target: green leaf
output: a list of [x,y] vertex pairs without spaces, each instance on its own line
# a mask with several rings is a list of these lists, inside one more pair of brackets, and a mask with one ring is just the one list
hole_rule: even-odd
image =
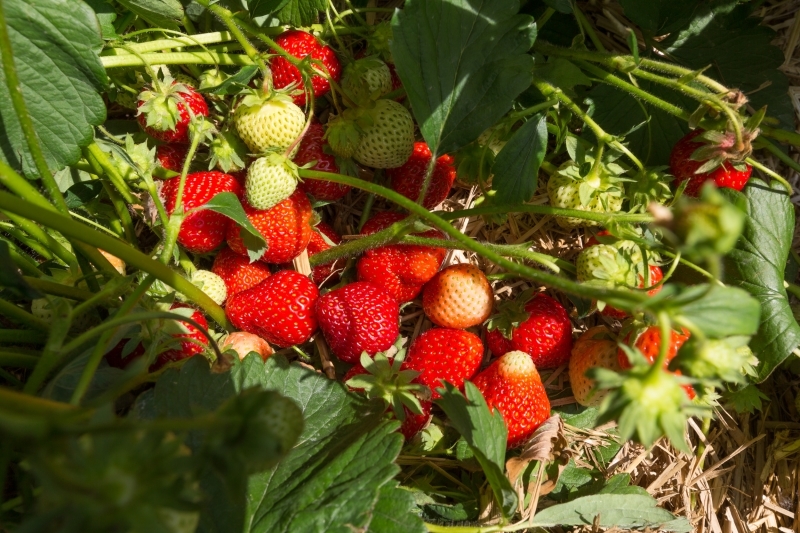
[[209,202],[198,208],[198,210],[209,210],[217,212],[224,215],[234,221],[242,230],[241,236],[248,251],[248,255],[251,261],[255,261],[259,259],[267,249],[266,241],[260,232],[255,228],[247,217],[238,197],[234,193],[228,192],[222,192],[214,196]]
[[[102,124],[106,116],[105,106],[99,93],[107,83],[106,73],[97,55],[103,45],[98,20],[91,8],[84,3],[71,0],[5,0],[4,7],[17,72],[23,97],[49,168],[54,171],[77,162],[81,156],[80,147],[89,144],[93,137],[93,126]],[[11,101],[4,73],[0,71],[0,122],[5,127],[0,139],[0,157],[13,168],[32,178],[38,175]]]
[[247,3],[252,18],[264,16],[276,12],[287,4],[290,0],[252,0]]
[[373,517],[369,526],[369,530],[378,533],[423,533],[427,531],[421,518],[416,514],[417,510],[413,494],[409,491],[398,487],[396,483],[389,483],[382,488],[373,512]]
[[572,4],[570,0],[544,0],[545,4],[550,7],[561,13],[568,14],[573,13]]
[[471,382],[465,382],[465,396],[449,383],[446,383],[446,390],[439,389],[442,394],[441,399],[436,402],[444,411],[451,423],[459,432],[468,444],[482,468],[505,517],[512,517],[518,505],[517,496],[504,472],[504,465],[507,437],[507,430],[501,415],[497,410],[491,411],[481,393]]
[[759,317],[761,309],[758,301],[742,289],[734,287],[721,287],[717,285],[699,285],[687,288],[686,293],[698,293],[704,295],[700,298],[680,307],[679,314],[699,327],[710,338],[721,338],[740,335],[748,336],[753,335],[759,328]]
[[69,209],[76,209],[98,197],[102,189],[102,182],[97,179],[92,181],[78,182],[73,185],[66,191],[65,200]]
[[544,158],[547,146],[547,137],[546,118],[544,112],[533,117],[520,127],[497,155],[492,170],[494,176],[492,184],[496,194],[492,201],[502,204],[516,204],[529,201],[537,189],[539,168]]
[[113,22],[117,19],[117,15],[112,5],[104,0],[84,0],[95,12],[101,28],[103,38],[107,40],[113,40],[118,38]]
[[564,58],[551,58],[548,62],[534,71],[534,76],[538,79],[542,79],[563,90],[568,91],[577,85],[592,86],[592,80],[582,72],[575,64]]
[[210,87],[202,90],[201,92],[219,95],[227,95],[238,94],[250,81],[258,72],[258,66],[249,65],[241,68],[237,73],[224,80],[221,84],[215,87]]
[[746,290],[761,303],[761,320],[758,331],[749,345],[759,360],[757,371],[758,382],[765,380],[777,366],[785,360],[800,343],[800,327],[794,318],[784,286],[784,272],[791,245],[795,223],[794,208],[784,187],[776,182],[772,187],[757,179],[751,179],[743,194],[727,189],[722,190],[730,198],[744,199],[747,216],[744,230],[734,250],[729,253],[725,260],[725,282]]
[[325,0],[258,0],[249,4],[250,10],[253,17],[257,17],[272,14],[281,22],[293,26],[308,26],[317,21],[319,12],[325,11],[327,4]]
[[4,240],[0,240],[0,287],[7,289],[16,296],[29,299],[34,299],[43,297],[43,295],[29,285],[24,279],[17,269],[10,255],[8,243]]
[[645,2],[638,0],[620,0],[626,16],[649,36],[658,36],[682,29],[701,11],[705,12],[704,6],[695,0],[649,0]]
[[683,518],[676,518],[669,512],[656,506],[657,502],[651,497],[632,494],[604,494],[584,497],[539,511],[531,522],[534,527],[546,527],[592,525],[595,518],[599,516],[599,526],[604,527],[637,528],[658,528],[662,530],[678,532],[692,532],[692,525]]
[[175,30],[179,30],[177,22],[181,20],[184,14],[183,8],[179,0],[118,0],[122,5],[152,25],[158,27]]
[[520,5],[517,1],[469,0],[408,0],[403,10],[396,11],[392,20],[393,36],[391,47],[396,67],[425,140],[435,154],[452,152],[472,142],[486,129],[497,122],[511,107],[515,98],[531,85],[533,60],[527,53],[536,38],[536,29],[531,16],[517,14]]

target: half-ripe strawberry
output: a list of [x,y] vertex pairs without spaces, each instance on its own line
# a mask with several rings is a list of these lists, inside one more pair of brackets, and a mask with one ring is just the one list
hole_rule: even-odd
[[[326,250],[341,243],[341,238],[330,225],[324,222],[319,222],[315,227],[308,245],[307,250],[309,257]],[[338,271],[340,270],[336,265],[336,260],[334,262],[316,266],[312,270],[312,278],[316,284],[320,285],[332,277],[338,279]]]
[[[748,164],[743,162],[733,162],[722,158],[715,164],[710,164],[713,168],[706,171],[698,172],[703,167],[709,166],[709,161],[715,152],[713,143],[706,144],[697,137],[708,134],[703,130],[698,129],[691,132],[679,140],[674,146],[670,155],[670,170],[674,177],[676,184],[689,180],[684,193],[689,196],[697,197],[703,184],[707,181],[714,181],[717,187],[726,187],[741,190],[746,184],[752,172],[752,167]],[[705,147],[707,148],[709,159],[693,159],[694,154]],[[718,150],[722,153],[727,153],[730,147],[720,146]],[[725,135],[720,132],[720,138],[725,139]]]
[[[310,202],[304,193],[296,190],[290,197],[268,210],[257,210],[244,201],[243,206],[248,219],[263,236],[268,247],[260,260],[266,263],[277,264],[290,262],[304,250],[310,241],[312,230],[310,223],[312,215],[312,210]],[[247,255],[247,249],[240,235],[241,228],[232,223],[228,229],[227,238],[228,244],[233,251],[243,255]]]
[[154,82],[153,87],[142,92],[138,98],[138,122],[147,134],[165,143],[189,143],[189,124],[194,116],[208,116],[209,112],[207,104],[202,95],[189,86],[179,83],[168,77],[162,81]]
[[288,347],[306,342],[317,329],[317,321],[314,310],[320,292],[311,280],[296,271],[284,270],[276,273],[250,289],[241,292],[230,298],[226,307],[226,314],[236,328],[258,335],[270,343],[282,348]]
[[[300,146],[294,158],[294,162],[300,167],[310,163],[316,162],[310,169],[324,172],[339,173],[339,169],[335,156],[326,153],[324,148],[327,143],[324,139],[325,131],[322,125],[316,121],[311,123],[301,141]],[[330,201],[336,201],[345,196],[352,187],[325,180],[308,179],[300,182],[298,187],[308,194],[319,200]]]
[[520,351],[511,351],[499,358],[472,380],[475,385],[482,393],[490,409],[496,408],[502,415],[508,431],[507,448],[511,449],[520,445],[532,435],[535,431],[550,416],[550,404],[537,369],[528,353]]
[[[661,349],[661,332],[659,326],[649,326],[642,330],[634,331],[627,336],[624,342],[630,346],[631,336],[636,339],[633,345],[644,357],[647,362],[651,365],[656,361]],[[664,365],[666,371],[671,360],[675,358],[679,350],[690,337],[690,333],[685,327],[681,331],[671,330],[667,354]],[[619,367],[625,370],[632,368],[631,362],[623,349],[618,347],[617,355]],[[695,398],[695,391],[691,385],[687,384],[682,387],[690,400]],[[675,370],[673,374],[681,376],[680,370]]]
[[274,353],[272,347],[264,339],[254,334],[240,331],[224,335],[218,342],[221,351],[234,350],[241,361],[243,359],[252,352],[257,353],[265,362],[268,357]]
[[383,287],[366,282],[356,282],[330,292],[319,298],[316,307],[316,314],[323,334],[331,350],[340,360],[352,363],[358,361],[362,352],[372,355],[385,350],[392,346],[399,333],[399,306]]
[[437,273],[425,286],[423,290],[423,308],[425,313],[432,322],[439,326],[449,328],[467,328],[481,324],[490,316],[493,306],[493,293],[490,285],[485,275],[480,269],[473,265],[467,263],[452,265]]
[[252,154],[262,154],[268,151],[284,151],[290,147],[301,134],[305,125],[306,117],[302,110],[286,96],[279,93],[265,94],[259,90],[244,97],[236,108],[233,118],[233,122],[239,136],[246,145]]
[[[413,201],[418,200],[432,155],[428,145],[424,142],[415,142],[411,156],[400,167],[387,169],[386,174],[390,181],[392,189]],[[430,183],[422,205],[428,209],[432,209],[446,199],[456,178],[456,170],[454,166],[454,160],[452,156],[446,154],[439,157],[436,161]]]
[[228,247],[224,247],[216,256],[211,270],[224,280],[229,298],[238,293],[253,287],[271,275],[271,271],[267,265],[258,261],[251,263],[248,256],[238,254]]
[[271,153],[255,160],[248,168],[245,186],[245,193],[248,203],[255,208],[264,210],[270,208],[289,197],[296,190],[299,178],[297,166],[281,153]]
[[187,154],[187,146],[178,144],[162,144],[157,147],[156,152],[156,157],[161,166],[165,169],[180,173],[184,164]]
[[585,406],[598,406],[608,393],[604,390],[595,390],[595,382],[585,375],[590,368],[599,367],[619,372],[621,368],[618,362],[617,352],[618,348],[616,341],[605,326],[596,326],[583,333],[575,343],[569,363],[569,378],[574,397],[579,404]]
[[433,400],[441,397],[435,389],[444,387],[444,382],[448,382],[459,388],[477,372],[483,359],[484,346],[478,336],[465,330],[445,328],[435,328],[425,332],[415,339],[401,368],[421,372],[415,381],[431,388]]
[[[312,34],[298,30],[290,30],[283,33],[275,39],[275,43],[291,56],[301,59],[309,56],[317,61],[313,63],[314,70],[324,72],[337,83],[340,79],[341,66],[334,51],[329,47],[318,42]],[[304,105],[306,101],[306,96],[303,90],[303,79],[299,70],[284,57],[280,55],[276,55],[271,58],[269,63],[272,73],[274,87],[280,89],[294,85],[299,91],[294,97],[294,102],[298,105]],[[311,81],[314,97],[318,98],[330,91],[330,83],[325,77],[318,75],[312,75]]]
[[[173,335],[174,338],[181,339],[186,339],[179,343],[179,348],[173,348],[159,354],[155,362],[150,368],[151,372],[157,370],[170,363],[191,357],[204,351],[203,345],[207,345],[207,339],[200,329],[187,322],[184,324],[188,331],[187,333]],[[208,330],[208,324],[204,316],[199,310],[195,310],[190,318],[201,326],[204,330]],[[189,306],[181,304],[173,304],[170,309],[189,308]]]
[[[358,262],[357,267],[358,280],[369,281],[385,287],[394,298],[400,303],[411,301],[419,294],[423,287],[438,271],[447,252],[443,248],[401,244],[403,245],[389,245],[366,251]],[[380,231],[405,218],[403,214],[392,212],[382,212],[375,215],[362,227],[361,235],[368,235]],[[416,235],[432,238],[441,238],[444,236],[437,230],[431,230]]]
[[[651,264],[649,266],[649,279],[646,281],[640,273],[639,278],[639,283],[638,287],[641,288],[657,285],[657,286],[646,293],[652,297],[660,292],[663,286],[658,284],[663,278],[663,273],[661,267]],[[622,320],[630,315],[626,312],[608,305],[604,307],[601,313],[606,316]]]
[[490,320],[488,327],[489,331],[486,338],[488,346],[495,356],[501,356],[510,349],[529,353],[538,368],[547,369],[557,367],[566,363],[569,359],[572,348],[572,325],[565,309],[559,302],[544,294],[538,294],[528,301],[531,294],[527,293],[517,300],[498,305],[498,315]]
[[[183,221],[178,237],[178,243],[187,250],[194,253],[208,253],[215,249],[224,241],[229,224],[229,220],[225,215],[209,210],[202,210],[190,213],[189,212],[204,205],[220,192],[231,192],[237,195],[241,195],[241,188],[235,177],[216,171],[194,173],[187,175],[182,200],[184,212],[188,214]],[[175,210],[180,178],[173,178],[165,181],[161,191],[166,211],[170,214]]]
[[413,152],[414,144],[414,123],[411,114],[403,105],[391,100],[381,99],[376,102],[374,108],[368,111],[370,126],[362,128],[363,133],[353,156],[356,161],[366,166],[376,168],[394,168],[403,165]]

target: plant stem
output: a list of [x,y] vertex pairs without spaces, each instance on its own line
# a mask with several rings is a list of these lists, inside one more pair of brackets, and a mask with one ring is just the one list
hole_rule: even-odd
[[309,262],[312,267],[332,262],[345,257],[355,256],[367,250],[395,242],[411,230],[415,219],[410,217],[393,224],[384,230],[332,247],[326,250],[313,255],[309,258]]
[[242,48],[250,59],[261,69],[262,73],[268,72],[267,67],[256,48],[252,45],[239,27],[239,22],[233,16],[232,12],[218,4],[209,2],[209,0],[196,0],[202,5],[219,18],[222,23],[226,26],[237,41],[241,44]]
[[12,351],[4,350],[0,350],[0,367],[30,368],[34,368],[40,359],[35,356],[26,354],[16,353]]
[[786,187],[788,194],[793,194],[793,189],[789,182],[784,178],[778,174],[756,160],[751,157],[745,159],[746,163],[751,165],[752,167],[762,171],[773,179],[779,182]]
[[653,217],[648,213],[601,213],[561,208],[545,205],[518,204],[501,206],[494,205],[482,206],[470,209],[447,212],[436,212],[444,220],[454,220],[465,217],[489,214],[516,213],[527,213],[576,218],[598,222],[605,226],[614,222],[643,223],[653,222]]
[[[62,212],[67,213],[68,207],[62,195],[48,166],[25,102],[13,57],[13,53],[4,11],[3,0],[0,0],[0,51],[6,83],[14,110],[27,143],[30,154],[44,186],[48,193],[53,204]],[[24,154],[20,158],[24,160]]]
[[38,278],[42,276],[42,272],[38,270],[38,265],[18,248],[16,244],[6,239],[2,239],[8,246],[9,254],[16,267],[20,269],[24,275],[26,275]]
[[794,160],[772,143],[762,136],[755,140],[755,147],[760,148],[764,148],[785,164],[800,174],[800,164]]
[[127,185],[124,178],[117,168],[103,151],[97,143],[92,143],[84,149],[84,155],[94,170],[94,173],[99,176],[106,176],[122,196],[125,202],[129,204],[137,203]]
[[200,141],[201,135],[193,135],[191,144],[186,156],[180,177],[179,185],[176,193],[175,204],[173,211],[170,216],[168,224],[165,228],[165,232],[163,240],[163,248],[159,259],[164,265],[169,264],[175,247],[182,223],[185,217],[183,202],[183,196],[189,168],[193,159]]
[[574,14],[580,28],[586,32],[597,50],[601,52],[607,52],[595,31],[590,22],[579,8],[574,2],[572,5]]
[[25,281],[32,287],[44,293],[52,295],[59,296],[78,301],[85,301],[95,296],[95,294],[75,287],[54,282],[44,279],[24,276]]
[[760,127],[762,135],[769,137],[778,141],[800,147],[800,134],[782,129],[766,126],[762,124]]
[[48,332],[50,328],[49,324],[43,320],[22,309],[16,305],[0,298],[0,315],[10,319],[22,325],[30,327],[44,332]]
[[116,68],[141,67],[147,63],[152,64],[176,64],[180,65],[187,64],[211,64],[223,66],[229,65],[244,66],[256,64],[246,55],[238,55],[209,52],[174,52],[170,53],[157,53],[143,54],[139,57],[134,55],[112,56],[100,56],[101,62],[106,69]]
[[37,225],[22,217],[16,215],[11,212],[5,213],[14,224],[16,226],[38,242],[55,256],[62,260],[70,269],[77,271],[79,267],[76,256],[68,249]]
[[15,329],[0,329],[0,342],[12,344],[42,344],[46,341],[40,332],[27,330]]
[[[220,32],[213,32],[169,39],[160,39],[138,43],[131,43],[126,45],[126,48],[133,50],[139,53],[146,53],[166,50],[166,49],[187,47],[220,43],[231,41],[233,38],[232,32],[225,31]],[[130,51],[122,48],[110,48],[103,51],[101,57],[124,55],[130,54]]]

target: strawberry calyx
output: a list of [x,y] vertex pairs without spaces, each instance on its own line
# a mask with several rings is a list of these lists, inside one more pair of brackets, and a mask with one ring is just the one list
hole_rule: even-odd
[[360,364],[367,373],[358,373],[344,383],[353,390],[362,391],[371,399],[380,399],[384,401],[387,407],[391,408],[396,418],[402,422],[406,416],[404,407],[414,414],[421,415],[423,411],[419,396],[429,399],[430,391],[426,386],[413,382],[421,373],[413,370],[401,369],[407,351],[403,344],[406,340],[399,337],[393,346],[386,351],[376,353],[373,359],[365,350],[360,357]]
[[378,56],[389,64],[393,62],[391,49],[392,31],[390,22],[386,21],[372,26],[373,31],[366,37],[368,49],[370,53]]
[[752,142],[761,131],[757,128],[746,128],[742,132],[742,144],[738,143],[735,133],[731,131],[708,130],[701,133],[692,139],[694,143],[701,143],[692,153],[689,159],[704,162],[695,170],[695,174],[703,174],[711,172],[727,163],[740,171],[746,170],[745,159],[752,154]]
[[340,115],[331,118],[327,124],[327,130],[324,137],[333,152],[337,156],[344,158],[351,158],[354,154],[358,147],[364,134],[364,128],[372,125],[372,119],[368,113],[362,108],[354,108],[352,109],[347,109]]
[[674,196],[670,188],[670,184],[675,178],[666,172],[667,166],[660,166],[658,167],[643,169],[626,185],[626,195],[630,202],[632,212],[645,212],[648,206],[654,202],[663,205]]
[[581,173],[583,166],[571,161],[567,161],[557,170],[556,175],[569,179],[579,184],[578,191],[581,205],[586,206],[595,198],[599,197],[601,201],[605,200],[609,197],[622,197],[624,193],[622,183],[629,180],[619,177],[625,170],[613,163],[605,163],[593,164],[588,173]]
[[[184,101],[180,93],[186,93],[192,89],[185,84],[176,82],[171,76],[167,76],[162,80],[155,79],[149,89],[142,91],[139,95],[140,104],[137,115],[145,115],[146,126],[158,131],[174,131],[180,118],[180,112],[177,104]],[[193,116],[191,106],[184,104],[187,110]]]
[[247,149],[243,142],[234,134],[228,131],[222,131],[215,135],[209,146],[209,170],[216,167],[226,173],[242,171],[246,166],[245,159],[247,155]]
[[522,292],[516,299],[500,302],[495,305],[497,312],[488,319],[485,323],[486,329],[490,332],[495,330],[499,330],[505,339],[511,340],[514,330],[518,328],[521,324],[530,318],[530,314],[525,308],[526,306],[535,295],[537,291],[533,288],[529,288]]
[[679,356],[675,358],[673,365],[692,377],[705,380],[716,379],[732,383],[747,383],[747,376],[755,376],[755,366],[758,362],[748,346],[749,337],[743,336],[735,336],[722,339],[703,339],[698,336],[691,338],[681,350]]
[[[123,177],[127,180],[131,180],[139,178],[151,179],[154,171],[159,165],[156,161],[156,155],[157,149],[154,147],[149,147],[147,142],[135,143],[131,135],[126,135],[125,142],[125,148],[128,158],[124,158],[119,152],[115,150],[111,152],[112,160],[113,164],[120,170]],[[132,168],[130,163],[133,163]]]

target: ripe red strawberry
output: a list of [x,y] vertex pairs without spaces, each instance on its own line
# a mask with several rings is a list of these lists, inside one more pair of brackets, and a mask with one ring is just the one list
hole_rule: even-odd
[[170,77],[162,81],[155,82],[152,89],[146,90],[140,93],[138,101],[138,122],[147,134],[165,143],[189,143],[189,124],[193,116],[208,116],[209,112],[207,104],[203,96],[190,86],[175,82]]
[[[389,245],[366,251],[358,262],[357,267],[358,280],[369,281],[382,286],[400,303],[413,300],[420,292],[424,284],[436,274],[447,252],[443,248],[412,245]],[[382,212],[375,215],[362,227],[361,235],[368,235],[384,229],[405,218],[403,214],[392,212]],[[417,235],[432,238],[442,238],[442,234],[437,230],[431,230]]]
[[234,326],[244,331],[260,336],[268,342],[282,348],[288,347],[306,342],[317,329],[317,320],[313,309],[319,296],[319,291],[312,281],[296,271],[284,270],[276,273],[250,289],[240,292],[229,299],[226,308],[226,314]]
[[238,293],[253,287],[271,275],[269,267],[263,263],[257,261],[251,263],[248,256],[238,254],[228,247],[224,247],[216,256],[211,271],[221,277],[225,283],[229,298]]
[[440,394],[435,390],[444,386],[445,381],[459,388],[477,372],[483,359],[484,346],[478,336],[465,330],[445,328],[434,328],[420,335],[412,344],[401,368],[421,372],[415,381],[431,388],[433,399],[440,398]]
[[[634,345],[644,356],[648,363],[653,364],[658,356],[661,348],[661,335],[659,326],[651,326],[644,329],[637,337]],[[664,367],[666,369],[679,350],[690,337],[690,332],[683,327],[681,332],[673,330],[670,336],[670,342]],[[626,370],[632,367],[627,355],[620,347],[617,352],[618,363],[621,369]],[[691,385],[684,385],[683,388],[690,400],[695,398],[695,391]],[[630,343],[630,334],[625,340],[626,345]],[[680,370],[675,370],[674,375],[681,375]]]
[[[653,286],[660,282],[663,278],[663,273],[661,268],[657,265],[649,264],[649,273],[648,286]],[[602,314],[613,318],[622,319],[630,315],[626,312],[607,305],[602,311]],[[659,293],[664,286],[660,285],[646,292],[649,296],[653,296]],[[639,277],[639,288],[645,288],[645,278],[640,274]]]
[[[331,48],[318,42],[314,35],[298,30],[290,30],[283,33],[275,39],[275,43],[290,55],[301,59],[309,56],[320,61],[324,66],[315,65],[315,70],[327,70],[327,74],[335,81],[339,82],[341,68],[338,58]],[[306,101],[306,97],[303,91],[303,82],[302,77],[298,69],[282,56],[276,55],[271,58],[269,64],[272,71],[274,88],[281,89],[294,83],[301,92],[294,97],[294,102],[301,107]],[[318,75],[313,75],[311,81],[315,99],[321,97],[330,90],[330,84],[328,80]]]
[[[187,339],[180,343],[179,347],[170,349],[158,355],[155,362],[150,368],[151,372],[155,371],[170,363],[191,357],[201,353],[205,350],[198,342],[203,345],[207,345],[207,339],[200,329],[187,322],[184,324],[189,332],[172,336],[175,338]],[[199,310],[195,310],[190,318],[196,322],[204,329],[208,330],[208,324],[204,316]],[[181,308],[188,308],[189,306],[181,304],[173,304],[170,310]]]
[[356,282],[330,292],[319,298],[316,307],[316,315],[323,334],[331,350],[340,360],[353,363],[359,360],[361,353],[365,351],[371,355],[386,350],[393,345],[399,333],[399,306],[383,287],[366,282]]
[[525,295],[517,301],[499,305],[500,312],[497,318],[492,318],[486,339],[489,349],[498,357],[512,350],[523,351],[529,354],[537,367],[543,369],[554,368],[564,364],[569,360],[572,344],[572,325],[566,311],[560,303],[545,294],[538,294],[526,303]]
[[[224,241],[229,224],[229,218],[219,213],[208,210],[202,210],[190,214],[183,220],[177,242],[190,252],[197,253],[208,253],[215,249]],[[203,205],[220,192],[231,192],[237,195],[241,195],[241,187],[233,176],[216,171],[208,171],[194,173],[187,175],[183,196],[184,213]],[[177,193],[180,184],[179,178],[173,178],[165,181],[161,191],[164,201],[165,208],[170,215],[174,211]]]
[[[326,153],[323,148],[327,143],[323,138],[325,131],[322,125],[315,121],[311,123],[302,140],[296,155],[293,160],[299,167],[316,160],[316,164],[310,169],[326,172],[339,173],[339,169],[334,156]],[[352,187],[328,181],[322,180],[309,179],[299,182],[298,187],[308,194],[319,200],[330,201],[336,201],[345,196]]]
[[745,163],[734,163],[730,161],[724,161],[712,170],[696,173],[708,161],[702,160],[695,160],[690,157],[705,144],[695,139],[705,131],[698,129],[691,132],[679,140],[674,146],[670,155],[670,170],[675,178],[675,183],[679,184],[684,181],[689,180],[685,190],[686,195],[696,197],[699,193],[702,186],[706,181],[713,181],[719,187],[726,187],[741,190],[747,182],[752,172],[752,167]]
[[439,326],[449,328],[467,328],[481,324],[490,316],[493,306],[493,293],[490,285],[484,273],[474,265],[468,264],[456,264],[448,267],[436,274],[425,286],[423,292],[423,304],[424,312],[433,323]]
[[[287,263],[299,255],[307,246],[311,238],[312,229],[310,224],[312,213],[311,203],[302,191],[295,191],[290,197],[267,210],[257,210],[244,201],[243,206],[246,214],[251,223],[258,229],[264,238],[268,247],[260,260],[266,263],[275,264]],[[240,235],[240,229],[236,224],[231,224],[227,233],[227,243],[234,252],[246,255],[247,249]]]
[[156,157],[161,166],[165,169],[180,173],[182,170],[187,154],[187,145],[171,144],[162,144],[157,147],[156,152]]
[[569,363],[569,378],[574,397],[579,404],[585,406],[598,406],[606,395],[607,391],[594,390],[595,382],[586,376],[587,370],[594,367],[601,367],[619,372],[621,368],[618,362],[617,353],[618,347],[616,341],[605,326],[598,326],[590,329],[580,336],[574,345]]
[[550,416],[550,404],[537,369],[528,353],[520,351],[512,351],[503,355],[472,380],[475,385],[482,393],[490,409],[496,408],[502,415],[508,430],[507,448],[511,449],[521,444],[530,437],[541,424]]
[[[385,175],[390,179],[392,189],[413,201],[417,201],[421,191],[425,176],[432,154],[426,143],[422,142],[416,142],[410,157],[403,165],[396,168],[388,168]],[[432,209],[446,199],[456,178],[456,170],[453,164],[454,160],[452,156],[446,154],[439,157],[436,162],[431,180],[422,205],[428,209]]]
[[[308,245],[307,250],[309,257],[331,248],[331,244],[326,241],[326,237],[335,245],[341,244],[341,238],[332,227],[324,222],[319,222],[315,227],[315,231],[312,231],[311,238]],[[321,285],[333,275],[336,268],[336,262],[315,266],[312,270],[312,279],[317,285]],[[334,277],[338,278],[338,272]]]

